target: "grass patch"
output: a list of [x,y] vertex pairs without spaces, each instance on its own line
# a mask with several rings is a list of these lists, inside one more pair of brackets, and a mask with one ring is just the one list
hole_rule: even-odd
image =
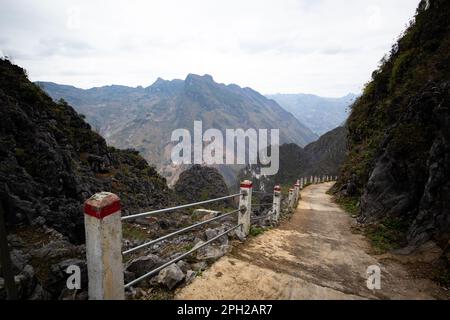
[[130,239],[145,240],[149,238],[149,234],[144,230],[131,224],[124,223],[122,229],[123,234],[123,238],[128,239]]
[[335,202],[340,205],[343,209],[351,215],[359,215],[360,213],[359,201],[358,198],[350,197],[335,197]]
[[377,254],[381,254],[401,247],[404,241],[406,232],[408,227],[407,223],[401,219],[397,218],[385,218],[383,221],[375,225],[369,226],[365,231],[366,236],[368,237],[371,242],[372,246]]
[[183,250],[185,252],[187,252],[193,249],[194,248],[194,244],[191,243],[189,244],[184,245]]

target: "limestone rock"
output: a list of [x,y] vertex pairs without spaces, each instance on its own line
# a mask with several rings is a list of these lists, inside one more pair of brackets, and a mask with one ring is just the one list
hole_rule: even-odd
[[156,279],[157,279],[158,283],[165,285],[165,286],[171,290],[177,286],[184,278],[185,276],[184,274],[179,267],[175,264],[171,264],[171,265],[167,267],[160,271]]

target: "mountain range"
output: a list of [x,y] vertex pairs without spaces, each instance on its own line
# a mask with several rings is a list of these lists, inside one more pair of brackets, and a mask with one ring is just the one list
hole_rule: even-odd
[[[114,85],[84,90],[76,87],[47,82],[36,83],[55,100],[64,99],[80,113],[86,116],[86,120],[104,136],[108,143],[120,148],[135,148],[152,164],[156,165],[160,173],[168,179],[169,184],[175,183],[184,166],[173,165],[170,156],[174,144],[171,140],[171,133],[178,128],[188,129],[192,133],[194,121],[203,121],[203,131],[212,128],[219,129],[223,134],[227,128],[234,129],[280,129],[280,143],[294,143],[300,146],[304,146],[317,139],[317,135],[274,101],[249,88],[242,88],[234,84],[227,85],[216,83],[210,75],[201,76],[190,74],[183,80],[164,80],[160,78],[149,87],[138,87],[134,88]],[[240,167],[220,166],[219,169],[230,184]]]
[[357,95],[351,93],[345,96],[338,98],[332,98],[322,97],[310,94],[303,94],[281,94],[267,95],[267,97],[274,100],[286,110],[294,115],[298,120],[309,128],[315,133],[320,136],[340,126],[342,126],[347,119],[351,109],[351,105],[355,102]]

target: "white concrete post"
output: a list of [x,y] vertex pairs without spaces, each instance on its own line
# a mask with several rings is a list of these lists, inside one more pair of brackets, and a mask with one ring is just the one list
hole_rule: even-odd
[[94,195],[84,203],[86,244],[86,251],[88,275],[88,291],[89,299],[94,300],[124,300],[124,274],[122,258],[122,233],[121,210],[120,200],[117,195],[107,192],[101,192]]
[[295,201],[293,202],[297,203],[298,199],[299,201],[300,191],[300,183],[298,179],[294,187],[294,191]]
[[276,222],[278,222],[281,210],[281,187],[278,185],[274,187],[273,206],[273,220]]
[[302,190],[304,187],[304,178],[301,178],[300,183],[300,189]]
[[252,182],[247,180],[240,183],[240,190],[241,194],[240,196],[239,205],[240,211],[238,217],[238,224],[242,224],[242,231],[245,237],[249,234],[251,223],[251,213],[252,191]]
[[314,183],[313,178],[313,176],[311,176],[310,180],[310,184],[313,184]]
[[294,203],[294,189],[290,188],[292,189],[289,189],[288,204],[289,208],[292,209],[293,209]]

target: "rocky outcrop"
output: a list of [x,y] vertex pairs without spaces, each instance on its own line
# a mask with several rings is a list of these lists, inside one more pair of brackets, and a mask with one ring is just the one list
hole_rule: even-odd
[[175,193],[181,200],[189,203],[207,200],[226,196],[230,194],[227,186],[223,178],[217,169],[209,167],[197,165],[195,165],[182,173],[174,188]]
[[442,0],[421,1],[414,20],[386,57],[382,60],[380,68],[373,73],[372,80],[366,87],[363,94],[355,103],[347,125],[349,130],[348,141],[348,155],[343,165],[336,190],[348,190],[349,184],[354,191],[349,196],[360,202],[360,222],[369,223],[395,218],[406,227],[400,230],[403,234],[403,244],[416,247],[430,240],[439,244],[444,251],[449,249],[450,231],[450,102],[449,98],[450,80],[450,60],[449,49],[450,43],[450,2]]
[[[417,97],[413,99],[404,115],[397,124],[387,130],[380,154],[375,163],[374,168],[368,181],[361,199],[361,222],[372,221],[384,216],[407,217],[412,221],[408,234],[409,244],[421,244],[431,239],[445,243],[450,234],[450,126],[450,101],[449,96],[450,82],[439,85],[433,83],[428,85]],[[419,132],[423,133],[422,144],[419,140],[411,141],[415,145],[405,146],[399,146],[397,133],[405,127],[415,128],[415,136]]]
[[[162,177],[134,150],[119,150],[107,146],[104,139],[92,130],[89,124],[64,101],[55,102],[37,86],[28,80],[24,70],[0,58],[0,205],[5,215],[14,273],[20,299],[85,299],[87,287],[84,242],[84,225],[83,202],[99,190],[117,193],[122,200],[122,214],[167,206],[171,193]],[[82,271],[82,290],[66,290],[67,271],[69,265],[78,265]],[[0,269],[0,296],[5,296],[2,274]]]
[[125,215],[128,211],[149,208],[156,208],[167,204],[169,191],[164,180],[146,162],[135,150],[118,150],[107,146],[103,138],[91,130],[90,126],[64,100],[56,103],[37,86],[29,81],[21,68],[13,65],[8,60],[0,60],[0,118],[2,122],[0,128],[0,199],[6,214],[6,221],[9,227],[37,222],[55,229],[68,237],[72,243],[80,243],[84,241],[84,232],[82,207],[83,201],[98,191],[109,191],[117,193],[121,198]]

